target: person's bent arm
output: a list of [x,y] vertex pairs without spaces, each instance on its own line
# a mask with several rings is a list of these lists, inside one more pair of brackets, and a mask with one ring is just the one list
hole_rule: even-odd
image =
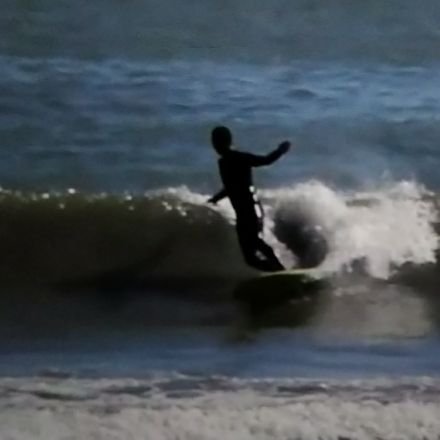
[[250,153],[246,153],[246,159],[249,163],[249,165],[253,167],[266,166],[271,164],[278,160],[282,156],[290,149],[290,142],[284,140],[275,150],[270,153],[266,155],[255,155]]
[[221,190],[209,199],[208,198],[208,203],[216,204],[219,201],[227,196],[227,193],[225,189],[224,188]]

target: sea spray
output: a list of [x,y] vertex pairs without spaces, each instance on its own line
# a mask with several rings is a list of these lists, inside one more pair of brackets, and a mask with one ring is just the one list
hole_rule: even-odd
[[438,247],[438,238],[434,227],[437,217],[432,193],[414,182],[404,181],[385,185],[374,190],[349,192],[335,190],[318,181],[312,181],[290,187],[266,192],[267,202],[275,206],[273,215],[277,216],[285,223],[297,223],[299,218],[303,223],[306,218],[310,224],[319,226],[329,244],[329,253],[321,268],[323,272],[333,273],[350,270],[353,263],[360,264],[370,276],[387,279],[394,270],[406,263],[417,265],[435,262],[435,254]]

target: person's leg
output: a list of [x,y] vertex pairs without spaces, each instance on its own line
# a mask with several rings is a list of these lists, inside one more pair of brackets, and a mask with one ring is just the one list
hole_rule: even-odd
[[265,259],[266,265],[268,267],[267,271],[276,271],[285,270],[285,267],[281,263],[275,254],[271,246],[268,245],[265,241],[258,237],[256,246],[257,250],[263,255]]
[[247,227],[241,227],[237,226],[237,231],[239,243],[242,251],[243,256],[247,264],[259,270],[267,272],[282,270],[284,269],[283,265],[281,264],[270,246],[268,245],[259,237],[257,228]]

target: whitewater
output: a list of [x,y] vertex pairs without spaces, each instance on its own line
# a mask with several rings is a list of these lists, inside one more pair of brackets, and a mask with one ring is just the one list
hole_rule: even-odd
[[[258,383],[240,380],[229,381],[222,377],[198,378],[177,377],[170,379],[132,380],[88,380],[36,378],[25,385],[12,379],[0,381],[0,396],[2,431],[6,438],[36,439],[80,437],[102,439],[136,438],[157,439],[216,439],[231,436],[238,439],[289,439],[293,438],[324,439],[352,438],[361,439],[380,438],[401,439],[437,438],[440,427],[438,419],[438,381],[426,378],[415,384],[403,379],[400,383],[384,380],[348,382],[318,382],[264,380]],[[5,395],[13,401],[5,406]]]

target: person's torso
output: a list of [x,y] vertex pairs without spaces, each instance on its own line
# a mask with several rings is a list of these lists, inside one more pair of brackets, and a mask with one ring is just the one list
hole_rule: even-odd
[[245,160],[245,156],[241,153],[237,151],[233,151],[219,159],[219,168],[222,181],[232,205],[238,216],[241,214],[246,215],[254,214],[256,209],[262,211],[257,198],[253,184],[252,169],[249,163]]

